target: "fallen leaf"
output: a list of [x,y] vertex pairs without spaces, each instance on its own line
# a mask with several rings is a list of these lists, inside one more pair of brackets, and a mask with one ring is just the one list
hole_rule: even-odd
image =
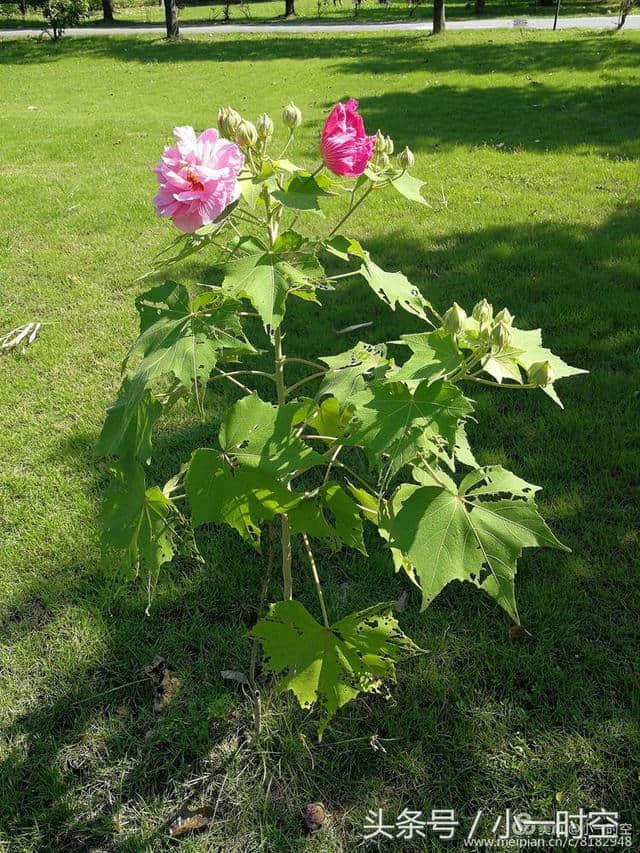
[[174,698],[181,685],[181,680],[168,669],[166,662],[163,658],[158,656],[154,660],[151,665],[144,669],[145,674],[150,678],[153,690],[153,702],[154,710],[159,711],[164,711]]
[[214,811],[211,806],[204,806],[194,809],[184,809],[170,821],[168,832],[171,837],[180,837],[188,832],[197,831],[208,827],[211,821]]
[[406,589],[403,590],[398,599],[395,603],[393,608],[395,612],[401,613],[405,611],[407,607],[409,599],[409,593]]
[[247,676],[243,673],[239,671],[229,670],[223,670],[220,674],[223,679],[231,680],[243,684],[248,684],[249,680]]
[[303,821],[308,832],[314,832],[320,829],[326,818],[326,811],[324,805],[321,803],[318,802],[314,803],[309,803],[304,806],[303,813]]
[[514,625],[509,628],[509,635],[510,639],[519,639],[528,636],[533,636],[521,625]]

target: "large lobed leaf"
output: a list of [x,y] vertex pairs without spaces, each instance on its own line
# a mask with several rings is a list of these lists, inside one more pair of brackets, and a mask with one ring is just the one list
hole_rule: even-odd
[[542,546],[566,549],[555,537],[537,511],[532,496],[539,489],[498,466],[472,472],[466,476],[457,490],[450,483],[399,488],[404,492],[394,508],[394,515],[385,525],[391,545],[414,567],[423,593],[423,610],[451,580],[471,581],[492,596],[515,621],[519,621],[514,586],[517,562],[524,548]]
[[328,628],[318,623],[298,601],[283,601],[271,605],[267,616],[256,624],[250,633],[261,642],[265,657],[264,670],[277,676],[286,671],[278,684],[279,691],[292,690],[302,708],[310,708],[316,701],[325,711],[318,727],[319,740],[329,721],[337,710],[361,692],[371,692],[378,689],[382,680],[395,678],[395,662],[421,651],[401,630],[387,603],[347,616]]

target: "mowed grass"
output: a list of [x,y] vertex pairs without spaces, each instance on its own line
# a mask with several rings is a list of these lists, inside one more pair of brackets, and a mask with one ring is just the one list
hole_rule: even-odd
[[[184,802],[217,804],[214,827],[181,843],[184,850],[352,850],[360,840],[366,811],[381,808],[391,823],[402,809],[454,808],[465,833],[478,809],[485,809],[484,834],[506,807],[548,820],[556,809],[608,808],[639,824],[638,520],[640,369],[640,36],[617,35],[492,32],[431,38],[422,35],[198,38],[171,45],[151,38],[111,38],[50,43],[0,42],[1,139],[2,329],[40,319],[42,336],[26,354],[0,358],[1,697],[0,840],[10,851],[172,850],[164,821]],[[523,328],[542,327],[549,347],[591,374],[560,383],[564,412],[542,394],[476,393],[478,420],[470,432],[481,463],[502,463],[543,488],[542,511],[571,552],[525,552],[517,579],[521,616],[532,637],[511,641],[508,620],[491,599],[454,583],[421,615],[415,590],[400,624],[429,653],[402,666],[390,701],[371,696],[346,706],[317,746],[314,715],[264,693],[264,735],[258,747],[247,743],[252,704],[219,671],[249,668],[248,628],[253,624],[265,565],[228,529],[199,533],[206,567],[179,559],[161,575],[148,616],[145,583],[125,583],[100,567],[99,510],[108,476],[91,458],[104,413],[117,388],[119,364],[137,329],[133,301],[153,254],[174,236],[152,213],[153,167],[174,125],[211,126],[219,104],[230,102],[251,118],[295,99],[306,118],[295,159],[312,164],[323,117],[335,100],[357,96],[369,129],[381,128],[417,153],[416,172],[426,181],[430,210],[382,193],[352,219],[348,232],[363,240],[383,269],[402,269],[441,310],[456,300],[469,309],[482,296],[514,313]],[[340,352],[357,342],[390,340],[420,327],[414,317],[389,311],[355,278],[325,297],[323,311],[307,303],[289,307],[287,352],[303,357]],[[371,534],[368,559],[349,552],[317,552],[332,618],[397,595],[409,586]],[[210,421],[202,424],[193,410],[179,408],[158,432],[153,472],[161,483],[213,432],[228,396],[209,398]],[[158,715],[141,669],[161,654],[183,684],[168,711]],[[304,836],[301,806],[320,799],[331,813],[321,833]],[[295,592],[319,616],[303,553],[295,546]],[[208,260],[201,255],[171,275],[206,281]],[[330,230],[336,214],[331,209],[327,221],[311,218],[304,227]],[[335,335],[347,325],[372,321],[372,326],[353,335]],[[460,849],[431,835],[423,849]],[[281,594],[276,572],[268,596]],[[371,749],[374,733],[387,751]]]
[[[433,2],[417,2],[411,7],[406,0],[390,0],[385,4],[372,0],[364,0],[358,9],[351,0],[295,0],[295,15],[289,22],[308,21],[353,23],[430,20],[433,15]],[[284,0],[251,0],[229,4],[227,19],[234,23],[271,22],[284,19]],[[164,5],[147,1],[143,2],[114,3],[114,17],[116,25],[164,24]],[[523,17],[552,16],[555,11],[554,4],[544,5],[532,0],[487,0],[483,17]],[[219,0],[214,2],[183,5],[179,3],[179,23],[186,25],[225,23],[224,3]],[[560,16],[591,15],[617,15],[619,3],[602,0],[564,0]],[[24,17],[16,14],[16,7],[0,7],[0,28],[45,27],[44,18],[38,11],[30,9]],[[466,0],[453,0],[447,2],[446,15],[448,20],[472,19],[477,17],[473,5],[468,5]],[[102,7],[92,8],[83,25],[94,27],[103,23]]]

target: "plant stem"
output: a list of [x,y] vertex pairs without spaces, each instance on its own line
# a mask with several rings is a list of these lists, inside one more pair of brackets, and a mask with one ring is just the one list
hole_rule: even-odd
[[474,382],[489,386],[503,389],[520,390],[527,390],[535,388],[540,386],[529,383],[530,384],[500,383],[475,377],[474,375],[469,377],[464,377]]
[[351,206],[347,212],[327,236],[326,240],[333,236],[342,225],[362,203],[372,191],[375,184],[371,184],[355,203]]
[[328,368],[323,366],[320,362],[315,362],[307,359],[295,357],[283,357],[283,363],[299,363],[308,365],[313,367],[322,369],[328,372]]
[[330,627],[323,594],[317,569],[314,556],[310,546],[308,538],[306,533],[302,533],[302,537],[309,560],[312,574],[322,613],[324,625],[327,629]]
[[287,396],[291,394],[294,390],[303,385],[313,380],[325,375],[326,371],[323,370],[306,377],[290,386],[286,392]]

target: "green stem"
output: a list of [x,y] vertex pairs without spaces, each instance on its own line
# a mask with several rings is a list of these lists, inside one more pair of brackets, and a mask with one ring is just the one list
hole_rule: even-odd
[[309,560],[312,574],[322,613],[324,625],[327,629],[330,627],[322,589],[313,553],[310,547],[309,541],[306,533],[302,533],[302,537]]
[[537,385],[529,383],[530,384],[500,383],[475,377],[466,377],[471,381],[481,384],[502,389],[519,390],[527,390],[539,387]]
[[326,371],[327,370],[323,370],[306,377],[290,386],[286,391],[286,395],[289,396],[294,390],[311,381],[321,377],[325,375]]
[[356,202],[351,206],[347,212],[327,236],[325,239],[331,238],[343,224],[355,211],[364,201],[374,188],[374,184],[372,183]]

